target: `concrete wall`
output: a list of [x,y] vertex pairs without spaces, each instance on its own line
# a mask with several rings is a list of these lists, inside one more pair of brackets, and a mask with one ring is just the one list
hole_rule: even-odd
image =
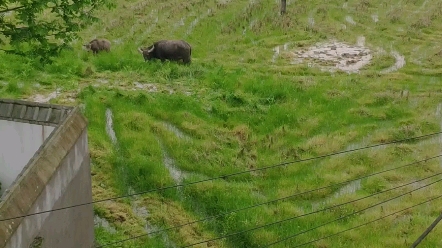
[[[11,186],[0,204],[0,218],[3,219],[57,209],[90,202],[92,201],[92,193],[90,163],[87,135],[86,122],[76,108],[72,116],[68,116],[63,124],[56,128],[37,153],[31,160],[17,179]],[[88,248],[93,247],[94,239],[93,207],[91,203],[83,206],[45,213],[7,221],[0,222],[0,247],[13,248],[27,248],[36,241],[42,245],[34,247],[49,248]]]
[[55,128],[52,126],[48,126],[38,125],[20,122],[16,122],[4,120],[0,120],[0,181],[2,185],[2,189],[0,192],[0,197],[6,188],[10,186],[16,178],[46,139]]
[[[90,205],[57,211],[50,213],[32,216],[25,218],[12,236],[6,248],[28,247],[36,236],[43,238],[41,248],[73,248],[84,247],[89,248],[94,240],[93,232],[94,234],[93,212],[91,204]],[[74,146],[64,159],[60,166],[46,186],[31,208],[30,213],[39,212],[43,210],[54,209],[88,202],[92,201],[90,164],[87,141],[87,133],[85,130]]]

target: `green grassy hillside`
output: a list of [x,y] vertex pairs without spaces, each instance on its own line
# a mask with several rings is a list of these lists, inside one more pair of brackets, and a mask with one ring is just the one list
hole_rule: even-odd
[[[316,228],[271,247],[291,247],[342,231],[412,206],[442,194],[440,183],[418,189],[441,178],[437,176],[415,183],[409,183],[441,172],[440,148],[440,135],[265,169],[269,166],[441,131],[442,111],[442,2],[435,0],[408,0],[288,1],[287,15],[279,16],[279,0],[200,0],[178,1],[129,0],[117,2],[117,9],[99,11],[100,22],[82,31],[81,37],[51,65],[41,66],[33,59],[0,54],[0,97],[41,100],[50,98],[50,102],[81,106],[89,122],[89,138],[93,167],[93,191],[95,200],[212,178],[243,171],[249,172],[174,189],[162,190],[134,197],[99,203],[94,206],[96,215],[110,223],[110,227],[96,226],[96,240],[101,245],[139,235],[145,236],[112,247],[180,247],[193,245],[197,247],[261,247],[312,228]],[[408,247],[440,213],[440,199],[407,210],[365,226],[309,244],[305,247]],[[145,62],[136,47],[150,45],[158,39],[184,39],[192,45],[192,64],[188,66],[175,63]],[[81,45],[96,37],[108,38],[112,43],[111,52],[95,56],[83,50]],[[274,200],[405,165],[424,159],[428,161],[368,177],[349,184],[343,184],[278,201]],[[441,247],[441,228],[437,228],[422,242],[421,247]],[[375,196],[303,217],[295,218],[313,211],[376,194]],[[377,206],[319,228],[315,227],[372,205]],[[198,223],[167,231],[146,235],[155,230],[182,225],[190,222]],[[222,214],[256,205],[260,206],[229,214]],[[223,215],[204,222],[198,220],[215,215]],[[106,129],[115,131],[114,141]],[[376,204],[406,194],[384,204]]]

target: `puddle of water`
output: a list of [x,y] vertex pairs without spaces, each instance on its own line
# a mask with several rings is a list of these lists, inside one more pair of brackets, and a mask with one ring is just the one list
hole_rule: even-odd
[[[147,234],[150,230],[157,229],[159,229],[152,225],[151,225],[147,219],[150,215],[149,211],[148,210],[145,206],[140,206],[138,202],[138,201],[140,197],[139,195],[135,195],[136,196],[132,196],[132,200],[133,199],[130,204],[131,204],[132,210],[135,215],[140,218],[145,222],[144,227],[144,228]],[[135,193],[135,190],[133,188],[129,188],[128,192],[132,195],[133,194]]]
[[[300,59],[312,59],[314,60],[312,64],[325,68],[332,72],[338,69],[350,73],[359,72],[359,69],[366,65],[371,61],[372,57],[370,49],[364,47],[365,37],[362,36],[358,38],[358,43],[356,46],[347,44],[342,42],[332,41],[324,43],[319,43],[307,49],[293,52],[293,54],[298,60],[294,63],[298,63]],[[334,67],[330,66],[334,64]]]
[[152,93],[154,92],[158,92],[157,86],[153,84],[149,83],[144,83],[134,82],[134,88],[133,86],[132,90],[136,90],[140,89],[143,90],[147,90],[147,91]]
[[[420,145],[433,145],[442,144],[442,134],[438,136],[435,136],[424,139],[422,139],[417,143]],[[365,147],[371,145],[367,142],[368,138],[369,137],[365,137],[361,142],[348,145],[345,149],[344,151],[348,151]],[[373,147],[366,149],[363,150],[365,151],[372,151],[385,150],[387,147],[393,145],[391,144],[384,144],[386,145],[381,145]],[[344,156],[345,154],[346,153],[342,153],[337,155],[338,156]],[[441,121],[441,131],[442,129],[442,119]]]
[[122,44],[123,42],[124,41],[120,38],[118,39],[116,39],[112,40],[113,43],[119,45],[117,44]]
[[359,36],[357,39],[357,45],[361,47],[364,47],[365,45],[365,37],[363,36]]
[[[313,211],[317,210],[323,205],[328,203],[332,200],[340,197],[346,195],[352,194],[361,189],[361,180],[359,179],[351,182],[341,188],[331,196],[323,200],[318,202],[312,203],[312,207]],[[434,145],[438,144],[442,147],[442,134],[431,138],[422,140],[419,144],[426,145]],[[361,142],[360,144],[353,144],[348,146],[346,150],[355,149],[364,146]],[[421,187],[427,183],[421,182],[416,182],[410,185],[415,189]],[[439,103],[437,107],[435,115],[437,116],[441,116],[442,103]],[[385,149],[386,145],[383,145],[371,148],[371,150],[380,149]],[[442,132],[442,117],[440,123],[440,129]],[[442,169],[442,158],[440,158],[440,166]],[[398,198],[394,201],[399,200]],[[367,142],[362,142],[365,143]]]
[[281,47],[277,46],[273,48],[274,53],[272,57],[272,63],[274,63],[279,56],[280,52],[280,48]]
[[187,36],[192,32],[194,27],[199,23],[201,17],[198,17],[194,19],[190,24],[188,29],[185,34]]
[[96,82],[100,83],[101,84],[108,84],[109,82],[109,80],[100,78],[95,80],[97,81]]
[[208,9],[207,12],[208,13],[203,14],[200,16],[194,19],[190,24],[187,31],[186,30],[185,36],[186,36],[190,35],[195,27],[201,20],[202,19],[206,18],[207,17],[212,13],[212,9]]
[[[441,143],[442,144],[441,136],[439,135],[435,136],[434,137],[421,140],[418,144],[423,145],[436,145]],[[442,129],[442,122],[441,124],[441,131]]]
[[314,211],[319,209],[319,208],[333,200],[343,196],[352,194],[361,189],[361,180],[359,179],[351,182],[347,184],[342,187],[336,192],[331,196],[326,198],[326,199],[313,203],[312,204],[312,210]]
[[253,19],[253,21],[252,19],[249,25],[249,29],[252,29],[255,25],[257,21],[257,19]]
[[137,206],[137,204],[133,203],[133,210],[136,215],[144,219],[148,217],[149,215],[149,213],[146,207],[142,206],[142,207]]
[[163,122],[163,125],[170,131],[174,133],[177,137],[181,139],[190,140],[190,137],[184,133],[178,128],[172,124],[167,122]]
[[30,100],[35,102],[42,103],[47,103],[52,99],[56,98],[59,93],[60,95],[60,89],[58,89],[52,92],[47,95],[37,94],[31,97]]
[[313,27],[315,23],[315,22],[314,18],[310,16],[309,18],[308,16],[308,23],[310,27]]
[[278,57],[280,53],[280,47],[278,46],[273,49],[273,50]]
[[353,25],[356,25],[356,23],[351,16],[346,16],[345,18],[346,22],[347,22]]
[[176,184],[181,184],[185,176],[184,173],[175,166],[175,161],[169,154],[166,149],[166,148],[162,142],[158,137],[157,140],[161,148],[163,155],[163,161],[164,165],[168,170],[170,175]]
[[[152,237],[156,235],[161,234],[163,241],[166,245],[166,247],[176,247],[176,246],[170,239],[166,232],[162,232],[158,233],[159,230],[161,230],[160,228],[150,223],[147,219],[150,215],[149,211],[148,210],[145,206],[140,206],[139,202],[140,196],[136,195],[132,197],[131,205],[133,213],[138,217],[144,221],[144,230],[147,235],[148,233],[148,237]],[[129,194],[133,194],[136,192],[131,188],[129,188]],[[150,234],[153,232],[158,232],[154,234]]]
[[171,176],[172,177],[176,184],[181,184],[182,180],[183,180],[183,172],[176,168],[175,164],[175,160],[164,150],[163,151],[163,161],[166,168],[168,169]]
[[425,0],[421,6],[414,12],[417,13],[418,13],[424,9],[428,2],[428,0]]
[[101,227],[105,229],[108,232],[112,234],[114,234],[116,233],[116,229],[112,226],[110,224],[107,220],[96,215],[94,215],[94,226],[97,227]]
[[105,116],[106,114],[106,132],[114,145],[118,144],[117,143],[117,140],[116,135],[113,128],[113,116],[112,112],[108,107],[106,110]]
[[398,51],[392,51],[391,53],[394,57],[396,61],[394,65],[380,72],[383,73],[388,73],[393,72],[398,70],[404,66],[406,62],[405,61],[405,57],[397,52]]
[[[360,142],[362,143],[352,144],[351,144],[347,146],[345,151],[348,151],[358,149],[369,145],[365,142]],[[381,145],[373,147],[366,149],[364,150],[366,151],[372,151],[383,150],[389,145]],[[337,156],[344,156],[344,154],[340,154]]]
[[342,196],[344,195],[348,195],[354,193],[358,190],[361,189],[361,180],[355,180],[344,186],[337,192],[333,195],[333,198],[337,198]]
[[178,28],[180,26],[184,26],[185,25],[184,21],[185,19],[183,16],[179,21],[174,24],[174,29]]
[[[152,30],[157,24],[159,20],[158,15],[158,9],[152,9],[149,15],[148,19],[151,20],[149,25],[142,34],[138,36],[138,41],[141,39],[143,39],[148,35],[150,34]],[[132,37],[133,32],[131,33],[130,33],[124,37],[124,39],[125,41],[127,37]]]

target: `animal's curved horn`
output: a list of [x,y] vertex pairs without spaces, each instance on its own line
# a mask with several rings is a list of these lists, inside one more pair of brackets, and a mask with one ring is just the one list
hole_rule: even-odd
[[143,53],[143,49],[139,47],[138,46],[138,51],[142,54]]
[[151,53],[154,49],[154,47],[155,49],[154,44],[151,49],[148,50],[148,53]]

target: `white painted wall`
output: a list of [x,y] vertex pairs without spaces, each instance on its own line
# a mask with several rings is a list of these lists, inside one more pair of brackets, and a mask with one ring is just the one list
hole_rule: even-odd
[[42,144],[55,128],[55,127],[8,121],[4,120],[0,120],[0,181],[2,184],[2,190],[0,193],[0,197],[5,189],[9,187]]

